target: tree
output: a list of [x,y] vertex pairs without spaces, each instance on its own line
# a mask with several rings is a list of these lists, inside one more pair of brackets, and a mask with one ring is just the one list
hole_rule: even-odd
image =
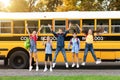
[[112,0],[110,3],[109,8],[110,6],[110,10],[115,11],[120,10],[120,0]]
[[9,11],[12,12],[28,12],[28,5],[26,1],[27,0],[11,0],[10,2],[10,6],[8,8]]
[[38,4],[36,6],[36,10],[39,11],[44,11],[51,12],[55,12],[58,6],[61,5],[62,5],[62,0],[39,0]]
[[37,4],[34,9],[36,10],[34,11],[40,12],[44,12],[48,11],[47,6],[48,2],[43,0],[39,0]]
[[63,0],[63,3],[60,7],[60,4],[57,8],[57,11],[74,11],[78,10],[77,6],[77,2],[81,1],[79,0]]
[[79,5],[79,10],[82,11],[101,11],[102,9],[101,3],[97,0],[82,0],[80,4]]
[[48,11],[56,11],[57,7],[61,5],[62,5],[62,0],[48,0],[48,4],[47,5]]
[[28,11],[31,12],[35,11],[35,7],[37,2],[37,0],[26,0],[28,4]]

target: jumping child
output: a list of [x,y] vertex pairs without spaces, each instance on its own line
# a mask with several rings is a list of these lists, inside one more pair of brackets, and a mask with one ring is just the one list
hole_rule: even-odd
[[39,69],[38,62],[37,50],[36,45],[37,47],[37,42],[36,44],[38,37],[38,33],[40,31],[42,27],[41,25],[41,28],[40,27],[37,33],[36,31],[31,32],[33,33],[31,35],[28,28],[28,24],[25,24],[26,29],[29,35],[30,41],[30,48],[29,53],[30,57],[29,62],[29,71],[31,71],[33,67],[32,66],[32,58],[33,54],[34,54],[36,61],[36,71],[40,70]]
[[72,44],[72,54],[73,52],[72,58],[73,62],[72,67],[75,67],[75,55],[76,57],[77,63],[76,67],[79,68],[79,60],[78,55],[80,47],[80,40],[81,39],[77,38],[77,33],[75,32],[73,33],[73,37],[70,41],[70,45],[69,43],[68,50]]
[[98,61],[94,52],[93,45],[93,40],[94,36],[93,38],[94,33],[93,33],[92,29],[89,29],[87,34],[86,35],[86,41],[84,42],[86,42],[84,54],[84,58],[83,61],[84,61],[81,65],[85,66],[86,62],[86,58],[89,50],[91,51],[93,57],[96,62],[96,64],[100,64],[101,62],[102,61]]
[[[72,54],[73,52],[72,58],[73,62],[72,67],[75,67],[75,55],[76,57],[77,61],[76,59],[77,64],[76,67],[79,68],[79,59],[78,55],[80,48],[80,40],[77,36],[77,34],[75,30],[74,29],[73,37],[70,41],[70,43],[68,47],[69,49],[72,44]],[[76,24],[76,28],[77,26],[78,28],[82,33],[82,29],[78,26],[80,25]],[[71,27],[73,25],[70,21]]]
[[43,38],[43,43],[45,46],[45,66],[44,71],[45,73],[48,69],[47,66],[47,62],[49,58],[50,64],[50,72],[52,72],[52,41],[48,35],[47,40],[45,43]]
[[[70,27],[69,27],[67,31],[65,31],[65,34],[61,28],[60,30],[59,28],[58,33],[54,32],[52,29],[50,24],[48,24],[48,28],[49,27],[51,31],[57,39],[57,43],[56,50],[53,62],[53,69],[55,67],[56,63],[56,59],[58,55],[59,52],[61,51],[63,55],[66,67],[67,69],[69,67],[66,56],[66,53],[64,47],[64,41],[66,36],[69,31]],[[70,26],[70,25],[69,24],[69,26]]]

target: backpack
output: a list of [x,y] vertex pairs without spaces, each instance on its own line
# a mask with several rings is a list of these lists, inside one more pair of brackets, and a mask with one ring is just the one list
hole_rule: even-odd
[[[70,41],[71,46],[73,44],[72,41],[73,37]],[[78,37],[77,39],[76,37],[77,43],[79,45]]]
[[24,47],[27,49],[31,48],[30,47],[30,39],[28,38],[27,37],[24,43]]

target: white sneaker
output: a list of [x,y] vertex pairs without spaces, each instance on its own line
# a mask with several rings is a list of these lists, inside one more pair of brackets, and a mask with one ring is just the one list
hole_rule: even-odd
[[40,70],[39,69],[38,65],[37,67],[36,65],[36,71]]
[[52,67],[55,68],[56,62],[55,64],[54,62]]
[[45,66],[44,71],[45,72],[48,70]]
[[79,64],[78,63],[76,67],[79,68]]
[[102,62],[97,60],[96,63],[96,64],[100,64]]
[[75,63],[73,63],[72,66],[72,68],[75,67]]
[[67,69],[69,66],[67,62],[65,64]]
[[80,65],[85,66],[85,62],[84,62]]
[[33,67],[31,65],[29,68],[29,71],[31,71]]
[[52,66],[50,69],[50,72],[52,72]]

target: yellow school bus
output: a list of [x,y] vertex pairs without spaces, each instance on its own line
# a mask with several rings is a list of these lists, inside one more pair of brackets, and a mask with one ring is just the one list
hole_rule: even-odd
[[[56,47],[56,41],[57,39],[51,34],[50,30],[47,25],[50,24],[52,25],[53,30],[57,32],[58,29],[61,28],[65,31],[68,27],[68,23],[69,25],[70,21],[73,25],[70,30],[65,39],[65,46],[68,63],[72,61],[72,52],[67,50],[69,42],[72,37],[72,34],[73,30],[76,30],[78,34],[78,38],[80,38],[80,48],[79,57],[80,61],[82,61],[84,53],[85,41],[84,42],[85,35],[81,32],[78,29],[75,25],[75,24],[79,24],[80,28],[84,29],[82,30],[88,29],[90,28],[94,30],[101,29],[101,31],[98,36],[95,36],[94,39],[94,48],[96,56],[103,61],[113,61],[120,60],[120,11],[93,11],[87,12],[71,11],[69,12],[21,12],[17,13],[1,12],[0,15],[0,59],[3,60],[4,60],[4,65],[9,65],[13,68],[27,68],[29,63],[29,52],[24,47],[24,43],[28,35],[25,28],[25,24],[28,23],[28,27],[31,33],[34,29],[35,30],[37,31],[40,26],[41,28],[41,25],[45,25],[44,26],[40,32],[39,35],[37,43],[37,47],[38,51],[39,62],[44,62],[44,58],[45,54],[44,50],[45,46],[43,46],[42,41],[42,39],[48,37],[46,36],[50,36],[53,41],[53,45],[52,43],[53,49],[53,58],[54,56],[54,55]],[[57,58],[57,62],[64,62],[64,60],[62,54],[60,53]],[[91,54],[88,53],[87,60],[87,62],[92,62],[94,61],[91,55]],[[34,56],[33,59],[34,61]]]

